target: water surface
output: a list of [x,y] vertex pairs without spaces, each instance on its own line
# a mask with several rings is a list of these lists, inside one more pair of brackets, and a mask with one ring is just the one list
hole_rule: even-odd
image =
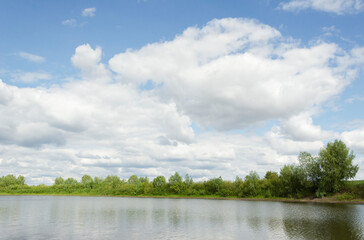
[[124,198],[116,197],[35,196],[0,196],[0,239],[7,239],[225,239],[364,239],[364,205],[309,203],[291,203],[256,201],[214,200],[188,199]]

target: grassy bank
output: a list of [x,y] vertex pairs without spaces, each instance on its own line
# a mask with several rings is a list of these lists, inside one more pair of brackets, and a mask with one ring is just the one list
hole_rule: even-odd
[[281,202],[304,203],[334,203],[357,204],[364,204],[364,199],[347,199],[342,197],[343,194],[337,194],[329,197],[317,198],[291,198],[277,197],[267,198],[263,197],[243,198],[236,197],[232,196],[228,197],[223,197],[215,195],[198,196],[176,195],[121,195],[103,195],[92,193],[13,193],[9,192],[7,193],[1,192],[0,196],[72,196],[95,197],[115,197],[138,198],[148,198],[171,199],[198,199],[221,200],[228,200],[251,201],[264,201]]

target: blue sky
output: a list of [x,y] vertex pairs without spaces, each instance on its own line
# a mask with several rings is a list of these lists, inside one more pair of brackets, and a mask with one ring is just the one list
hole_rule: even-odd
[[357,155],[355,162],[361,167],[356,178],[364,179],[364,74],[363,70],[364,58],[364,2],[360,0],[325,0],[320,2],[311,0],[203,1],[138,0],[118,1],[4,1],[0,3],[0,175],[13,174],[26,176],[28,184],[51,183],[58,176],[79,178],[84,174],[95,176],[117,175],[125,179],[134,174],[152,178],[158,175],[168,176],[177,171],[183,174],[188,173],[198,180],[221,176],[225,179],[234,179],[237,174],[242,177],[255,169],[262,177],[267,170],[278,171],[285,164],[295,163],[300,150],[316,154],[329,140],[342,139]]

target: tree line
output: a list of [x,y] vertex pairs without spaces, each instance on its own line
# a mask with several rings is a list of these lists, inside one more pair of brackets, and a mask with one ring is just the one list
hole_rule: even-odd
[[355,195],[355,197],[364,198],[364,185],[348,186],[347,180],[355,177],[359,166],[353,164],[354,154],[341,140],[334,140],[321,149],[316,157],[306,152],[301,152],[298,157],[298,164],[289,164],[282,167],[279,172],[268,171],[262,179],[255,171],[251,171],[244,179],[237,176],[234,181],[227,181],[219,177],[200,182],[194,182],[191,176],[187,174],[183,177],[177,172],[168,178],[160,175],[151,180],[146,177],[130,176],[127,180],[121,179],[117,176],[107,176],[106,178],[92,177],[84,174],[80,182],[73,178],[67,178],[57,177],[52,186],[41,185],[35,186],[29,186],[25,184],[25,180],[23,176],[16,177],[12,175],[5,176],[0,178],[0,192],[13,193],[33,193],[56,194],[79,194],[96,195],[163,196],[171,195],[184,196],[207,196],[247,198],[254,197],[270,198],[279,197],[301,198],[306,197],[321,197],[345,191]]

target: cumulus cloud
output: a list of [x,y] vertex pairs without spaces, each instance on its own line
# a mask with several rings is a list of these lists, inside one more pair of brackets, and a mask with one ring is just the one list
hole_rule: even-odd
[[281,134],[286,136],[293,140],[306,141],[316,141],[328,139],[332,139],[339,136],[335,132],[322,130],[320,126],[314,124],[310,113],[301,113],[291,117],[287,119],[282,120],[280,126],[277,126],[276,130],[280,132]]
[[290,0],[292,1],[280,3],[279,8],[283,10],[290,11],[298,11],[306,9],[311,8],[315,10],[334,13],[340,15],[357,13],[363,11],[364,7],[364,4],[362,0],[306,0]]
[[[134,173],[151,176],[151,173],[161,173],[154,157],[164,153],[157,147],[162,146],[158,140],[160,136],[179,145],[189,144],[194,141],[194,132],[190,126],[191,122],[188,117],[179,113],[174,104],[161,103],[152,96],[138,92],[138,90],[124,85],[100,82],[92,79],[82,80],[66,84],[61,87],[43,88],[18,88],[1,82],[0,87],[0,153],[2,161],[1,174],[7,174],[15,169],[21,174],[27,172],[26,176],[32,181],[36,181],[37,175],[30,174],[27,162],[32,161],[40,162],[31,166],[34,167],[40,165],[42,161],[49,167],[46,172],[52,175],[74,176],[82,173],[104,176],[107,174],[130,174],[127,170],[143,166],[142,170]],[[53,152],[62,152],[63,159],[54,158]],[[41,152],[43,156],[36,156],[35,151]],[[99,158],[89,158],[93,155]],[[50,169],[51,162],[55,163]]]
[[11,98],[12,100],[13,94],[12,87],[2,82],[0,78],[0,104],[6,104]]
[[[340,92],[355,76],[356,64],[361,63],[360,48],[345,53],[336,44],[319,43],[303,47],[293,40],[283,37],[276,29],[253,20],[241,19],[223,19],[210,21],[205,27],[190,27],[170,41],[149,44],[139,49],[126,51],[111,58],[108,64],[103,63],[101,47],[92,47],[88,44],[79,45],[70,59],[74,67],[80,70],[80,77],[64,84],[47,87],[15,87],[0,80],[0,174],[23,174],[30,184],[51,183],[56,176],[80,178],[83,174],[102,176],[114,174],[126,179],[132,174],[151,177],[162,175],[167,176],[177,171],[182,174],[189,173],[197,180],[220,176],[226,179],[233,179],[236,175],[243,176],[255,169],[261,176],[268,170],[279,171],[283,164],[296,162],[298,153],[303,150],[316,154],[326,139],[336,134],[315,125],[313,120],[314,110]],[[226,129],[241,129],[271,119],[278,120],[280,124],[262,135],[225,132]],[[360,131],[343,132],[342,136],[352,147],[361,138]],[[196,123],[204,129],[216,128],[221,131],[204,130],[196,135],[192,126]],[[143,88],[149,82],[158,87]]]
[[85,8],[82,12],[82,16],[87,17],[93,17],[95,16],[96,8],[94,7],[90,8]]
[[31,62],[40,63],[45,61],[44,57],[43,57],[36,55],[25,52],[19,52],[18,55],[24,59],[25,59]]
[[101,47],[97,47],[94,51],[89,44],[85,44],[77,47],[75,53],[71,59],[72,64],[81,71],[82,77],[88,79],[92,78],[94,80],[104,80],[106,81],[110,79],[110,73],[106,68],[104,64],[100,63],[102,55]]
[[345,68],[339,67],[338,62],[344,62],[348,67],[349,55],[344,61],[342,51],[337,45],[321,42],[308,47],[300,47],[289,39],[282,37],[276,29],[252,20],[242,19],[224,19],[212,21],[202,28],[190,27],[171,41],[150,44],[137,50],[128,50],[113,57],[109,62],[110,69],[117,73],[121,82],[136,84],[145,84],[148,80],[162,85],[161,94],[168,99],[172,99],[182,111],[189,115],[202,127],[212,127],[219,130],[239,129],[253,124],[271,119],[288,118],[324,102],[331,97],[341,92],[353,77],[348,75]]
[[351,131],[346,131],[341,134],[343,141],[353,148],[353,150],[358,153],[364,154],[364,127],[360,127],[362,128],[355,129]]

